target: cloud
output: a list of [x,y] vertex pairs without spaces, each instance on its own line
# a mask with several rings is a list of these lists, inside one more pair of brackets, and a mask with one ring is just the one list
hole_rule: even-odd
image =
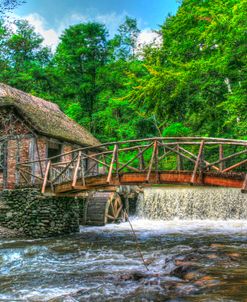
[[156,32],[150,29],[145,29],[140,32],[140,33],[137,40],[137,44],[138,48],[141,48],[146,45],[153,44],[156,46],[160,46],[162,43],[162,37]]
[[[72,25],[84,22],[95,21],[104,24],[108,30],[111,38],[117,31],[119,25],[123,23],[127,14],[125,11],[120,14],[114,12],[107,14],[97,14],[93,17],[89,15],[84,15],[76,13],[73,13],[65,17],[61,20],[53,27],[50,26],[44,17],[37,13],[32,13],[28,15],[22,17],[14,15],[15,19],[25,19],[34,27],[36,32],[40,34],[44,39],[43,45],[50,47],[54,52],[59,42],[59,37],[65,29]],[[138,37],[137,44],[137,48],[140,49],[145,45],[153,43],[156,45],[161,45],[161,37],[155,32],[150,29],[143,29],[140,33]]]
[[125,12],[120,13],[122,14],[116,14],[114,11],[113,13],[102,15],[95,15],[97,16],[93,19],[97,22],[105,24],[107,29],[108,29],[110,36],[112,36],[116,33],[119,26],[120,25],[125,21],[125,18],[128,14]]
[[13,17],[16,19],[21,19],[26,20],[34,27],[36,32],[40,34],[44,39],[44,45],[51,47],[54,52],[59,42],[59,37],[64,30],[70,26],[76,24],[85,22],[94,21],[105,24],[105,25],[108,30],[111,38],[116,32],[118,28],[121,23],[123,23],[127,14],[125,11],[120,14],[113,12],[108,14],[98,14],[94,16],[86,15],[82,15],[77,13],[73,13],[65,17],[57,23],[54,27],[50,27],[44,17],[37,13],[32,13],[28,15],[24,16],[20,16],[16,15]]
[[33,13],[23,17],[17,16],[15,17],[19,19],[24,19],[28,21],[30,25],[32,25],[35,29],[35,31],[41,35],[44,39],[44,45],[51,47],[52,50],[56,50],[55,49],[59,41],[59,35],[60,33],[54,29],[49,27],[45,19],[40,15],[36,13]]

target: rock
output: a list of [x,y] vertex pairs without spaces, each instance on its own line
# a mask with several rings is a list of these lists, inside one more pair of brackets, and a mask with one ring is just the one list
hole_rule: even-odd
[[12,238],[19,237],[17,238],[24,236],[24,235],[21,231],[17,230],[14,230],[3,227],[0,226],[0,239],[5,238]]
[[198,278],[198,273],[196,272],[190,272],[186,274],[185,274],[183,278],[184,280],[188,280],[189,281],[194,280]]
[[188,274],[189,273],[193,272],[193,273],[195,272],[195,268],[193,266],[187,265],[183,265],[176,267],[170,274],[173,276],[175,276],[179,278],[184,279],[184,276]]
[[215,286],[219,284],[219,281],[210,276],[205,276],[201,278],[194,283],[196,285],[202,287],[210,287]]
[[211,259],[216,259],[219,257],[215,254],[210,254],[206,256],[208,257],[206,258]]
[[238,259],[241,255],[238,253],[228,253],[227,255],[229,256],[230,260],[234,261],[238,260]]
[[157,274],[148,274],[138,271],[134,271],[136,272],[127,273],[120,276],[120,280],[127,281],[131,280],[135,281],[139,281],[145,278],[158,277],[161,275]]
[[210,247],[216,249],[214,248],[218,249],[216,248],[222,248],[226,246],[224,244],[220,244],[214,243],[216,244],[211,244]]
[[134,282],[135,281],[139,281],[141,279],[145,278],[146,276],[144,273],[136,271],[137,272],[135,272],[132,274]]
[[13,214],[12,212],[7,212],[6,215],[7,218],[12,218]]
[[147,259],[143,262],[145,262],[145,265],[149,265],[155,261],[155,258],[151,258]]
[[21,231],[31,237],[39,237],[52,236],[79,231],[79,198],[75,199],[72,197],[64,197],[56,198],[52,196],[45,196],[40,194],[39,190],[33,189],[17,189],[15,190],[5,190],[0,193],[0,202],[1,206],[0,213],[0,225],[4,226],[10,229],[14,228]]
[[185,261],[177,259],[175,259],[175,261],[174,261],[176,266],[194,266],[198,264],[195,262]]

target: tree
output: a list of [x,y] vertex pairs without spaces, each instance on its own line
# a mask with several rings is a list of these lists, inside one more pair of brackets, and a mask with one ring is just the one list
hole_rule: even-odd
[[140,31],[137,25],[137,20],[133,18],[126,16],[124,23],[120,25],[118,29],[118,33],[115,36],[110,43],[115,46],[115,57],[116,59],[120,59],[129,60],[134,59],[135,55],[135,51],[137,47],[137,41]]
[[24,3],[25,3],[25,1],[19,0],[0,0],[0,18],[6,14],[6,12],[8,12],[14,9],[18,6]]
[[140,108],[144,109],[149,116],[156,114],[165,126],[177,123],[181,123],[192,129],[195,134],[215,136],[233,136],[240,137],[246,135],[246,122],[247,118],[245,109],[247,102],[246,97],[246,55],[245,38],[247,2],[238,0],[219,1],[215,2],[205,1],[184,0],[175,16],[169,16],[162,27],[163,43],[161,50],[157,50],[143,62],[147,73],[142,77],[131,75],[132,87],[131,95],[127,97]]
[[129,94],[131,87],[129,84],[129,73],[132,72],[141,75],[143,67],[140,60],[134,54],[134,49],[136,46],[136,39],[139,32],[136,20],[127,17],[124,23],[120,25],[118,32],[113,39],[108,41],[108,56],[107,63],[100,71],[102,75],[100,78],[102,82],[101,86],[102,88],[98,96],[99,102],[97,103],[98,109],[93,115],[95,127],[95,133],[100,140],[105,141],[112,141],[129,139],[133,139],[137,137],[150,136],[154,135],[156,131],[154,124],[152,120],[143,116],[143,112],[135,110],[133,106],[125,96]]
[[107,31],[104,25],[89,22],[91,23],[79,24],[71,27],[65,30],[61,37],[61,41],[57,49],[54,59],[54,63],[59,81],[59,86],[61,87],[62,97],[64,100],[69,99],[76,103],[76,107],[87,126],[92,131],[93,128],[92,119],[93,114],[96,109],[97,97],[101,89],[99,78],[100,78],[100,68],[106,64],[107,56]]
[[40,35],[36,34],[33,27],[29,25],[27,21],[21,20],[15,21],[16,29],[17,30],[13,31],[2,24],[0,27],[0,43],[1,47],[0,54],[0,63],[3,67],[0,73],[0,80],[6,83],[28,92],[40,93],[44,90],[45,82],[44,74],[46,66],[49,65],[51,53],[49,49],[43,46],[43,39]]
[[3,21],[0,20],[0,71],[1,69],[0,76],[0,81],[4,81],[4,80],[7,75],[9,71],[9,58],[8,54],[7,41],[9,37],[9,33],[8,30]]

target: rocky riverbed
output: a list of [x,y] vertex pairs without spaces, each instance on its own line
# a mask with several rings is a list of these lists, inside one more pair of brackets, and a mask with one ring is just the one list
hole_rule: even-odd
[[104,227],[82,227],[80,234],[36,240],[26,239],[0,239],[0,301],[75,302],[87,302],[122,301],[126,302],[153,301],[206,302],[217,301],[226,302],[245,301],[247,297],[247,242],[246,238],[247,226],[247,221],[243,220],[229,221],[212,221],[208,220],[186,221],[175,220],[171,221],[159,221],[143,220],[131,218],[148,270],[144,266],[128,223],[117,225],[108,225]]

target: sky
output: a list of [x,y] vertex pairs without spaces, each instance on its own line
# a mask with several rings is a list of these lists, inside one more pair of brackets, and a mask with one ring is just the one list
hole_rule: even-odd
[[150,43],[157,35],[151,30],[157,30],[169,13],[175,14],[178,7],[177,0],[26,0],[26,3],[15,9],[13,13],[15,17],[26,19],[35,27],[36,31],[44,37],[44,43],[54,49],[59,42],[59,37],[65,28],[76,23],[91,21],[97,21],[105,24],[111,37],[117,32],[118,26],[123,23],[126,15],[137,19],[138,25],[141,30],[139,38],[139,43]]

